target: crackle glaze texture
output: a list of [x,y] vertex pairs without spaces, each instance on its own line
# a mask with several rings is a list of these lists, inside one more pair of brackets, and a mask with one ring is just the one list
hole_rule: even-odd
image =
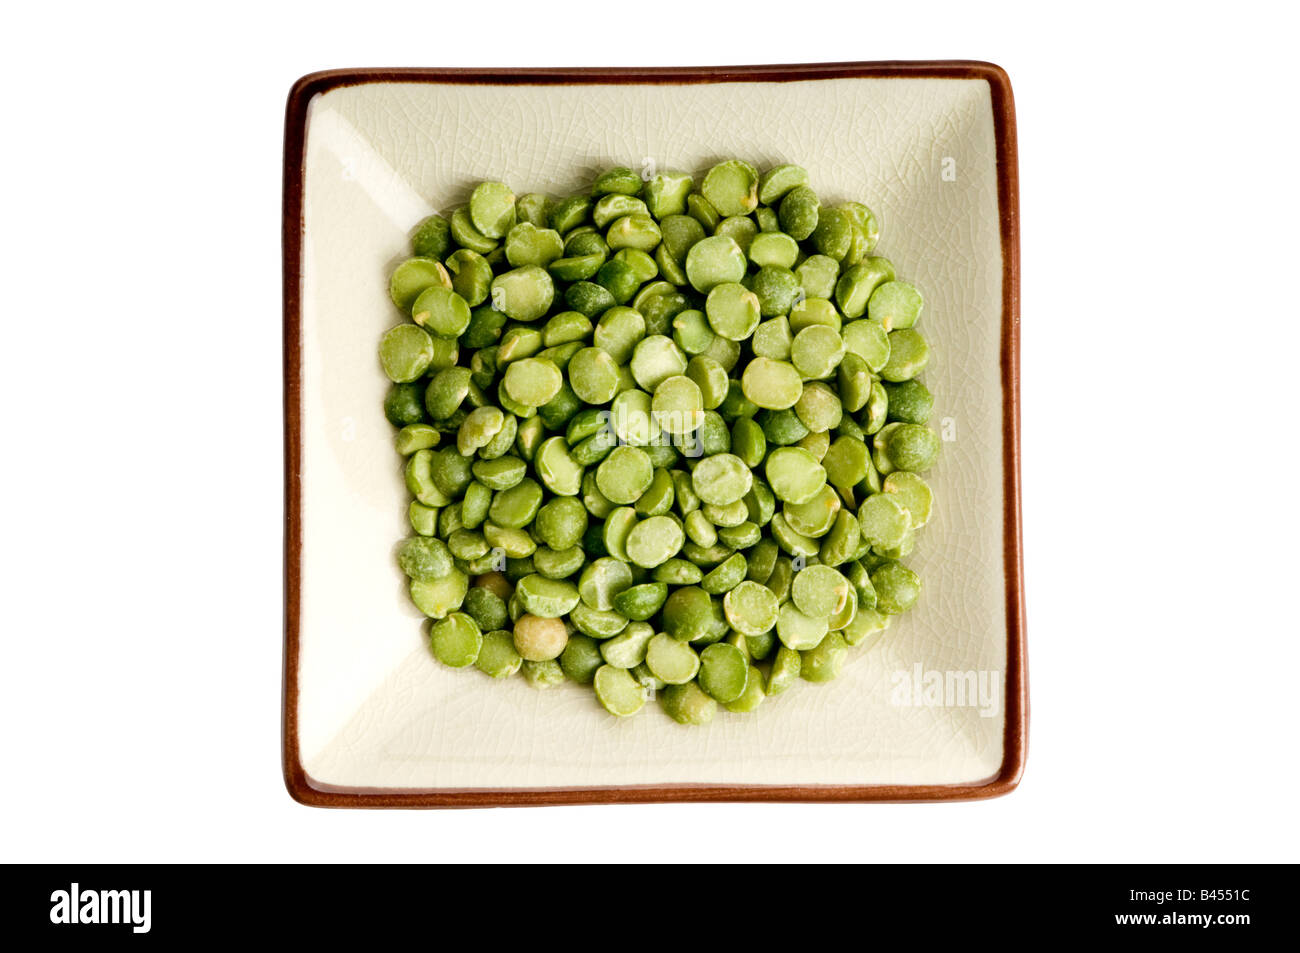
[[[371,83],[332,89],[310,102],[304,170],[302,267],[302,545],[297,737],[303,767],[314,783],[339,787],[441,789],[683,784],[974,784],[996,775],[1003,760],[1004,698],[988,718],[978,708],[895,705],[895,672],[992,672],[999,686],[1007,667],[1006,583],[1003,559],[1002,391],[999,357],[1003,292],[993,117],[988,83],[978,79],[843,78],[783,83],[552,86]],[[936,511],[909,562],[925,580],[924,596],[873,648],[853,652],[840,679],[820,686],[802,682],[746,717],[721,713],[707,728],[678,727],[652,705],[626,722],[605,715],[588,689],[567,685],[539,693],[517,678],[496,684],[478,672],[444,669],[428,654],[425,622],[408,600],[393,548],[409,531],[400,466],[381,407],[387,383],[374,358],[380,333],[399,320],[386,295],[387,274],[408,252],[408,234],[423,215],[463,203],[472,184],[487,178],[558,196],[584,188],[601,167],[644,163],[695,171],[733,155],[763,167],[784,161],[803,164],[824,201],[862,200],[876,211],[883,227],[879,251],[927,295],[923,328],[934,349],[926,380],[937,397],[933,422],[950,437],[932,477]]]

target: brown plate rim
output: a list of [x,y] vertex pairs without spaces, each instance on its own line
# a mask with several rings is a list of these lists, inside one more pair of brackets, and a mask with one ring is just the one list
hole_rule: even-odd
[[[1023,775],[1028,741],[1028,693],[1020,497],[1019,294],[1019,199],[1015,111],[1010,81],[1004,69],[986,61],[897,61],[669,68],[362,68],[321,71],[301,77],[290,90],[286,112],[282,220],[285,513],[285,622],[282,701],[282,768],[288,793],[301,804],[339,808],[442,808],[614,803],[744,801],[846,802],[950,801],[995,798],[1015,789]],[[393,82],[508,85],[673,84],[744,82],[785,82],[842,78],[932,78],[985,80],[990,86],[995,130],[998,194],[1003,265],[1001,360],[1003,404],[1004,562],[1008,643],[1005,691],[1004,757],[998,773],[982,782],[958,785],[717,785],[687,784],[581,787],[439,789],[346,788],[320,783],[309,776],[302,765],[297,738],[298,657],[301,596],[301,275],[303,166],[308,106],[314,96],[344,86]]]

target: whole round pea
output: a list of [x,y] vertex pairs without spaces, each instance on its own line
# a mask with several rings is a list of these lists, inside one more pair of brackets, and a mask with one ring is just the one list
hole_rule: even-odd
[[525,613],[514,624],[513,637],[516,650],[525,661],[542,661],[559,658],[569,640],[564,622],[558,618],[542,618]]

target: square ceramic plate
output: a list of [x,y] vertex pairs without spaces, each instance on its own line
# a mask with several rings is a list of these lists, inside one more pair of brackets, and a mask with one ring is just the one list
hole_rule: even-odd
[[[361,70],[313,74],[296,83],[288,102],[284,201],[287,595],[283,753],[288,789],[301,802],[331,806],[449,806],[667,800],[875,800],[979,798],[1005,793],[1017,784],[1025,755],[1026,701],[1018,493],[1018,227],[1014,115],[1008,77],[988,63],[948,62],[640,70]],[[502,683],[437,665],[392,555],[407,533],[405,487],[381,406],[387,384],[374,359],[377,339],[396,320],[385,291],[390,267],[408,254],[410,232],[422,216],[463,203],[472,184],[487,178],[558,196],[584,189],[596,171],[615,164],[699,170],[732,155],[766,166],[786,161],[803,164],[825,201],[863,200],[882,220],[880,251],[926,294],[924,329],[935,353],[927,374],[945,450],[932,475],[937,509],[910,561],[926,583],[922,601],[867,651],[854,651],[839,680],[823,685],[800,683],[750,716],[721,715],[705,728],[679,727],[652,704],[631,720],[609,718],[585,686],[536,691],[518,677]]]

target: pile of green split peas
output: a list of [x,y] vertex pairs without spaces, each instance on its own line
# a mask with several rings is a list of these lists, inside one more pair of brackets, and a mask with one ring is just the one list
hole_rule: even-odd
[[678,723],[706,724],[719,707],[747,713],[800,678],[819,683],[836,677],[848,654],[916,603],[922,583],[903,563],[931,514],[932,492],[920,475],[939,455],[939,438],[926,426],[934,400],[919,378],[931,352],[917,328],[923,296],[876,254],[878,220],[862,203],[823,205],[799,166],[782,165],[761,174],[747,162],[730,159],[698,179],[675,171],[644,178],[626,167],[600,173],[588,193],[556,200],[485,181],[449,216],[431,215],[413,234],[414,254],[391,274],[391,300],[410,319],[385,333],[378,354],[392,385],[384,406],[405,464],[412,535],[398,554],[415,605],[431,618],[431,651],[442,663],[547,687],[568,679],[589,686],[609,713],[630,717],[652,696]]

